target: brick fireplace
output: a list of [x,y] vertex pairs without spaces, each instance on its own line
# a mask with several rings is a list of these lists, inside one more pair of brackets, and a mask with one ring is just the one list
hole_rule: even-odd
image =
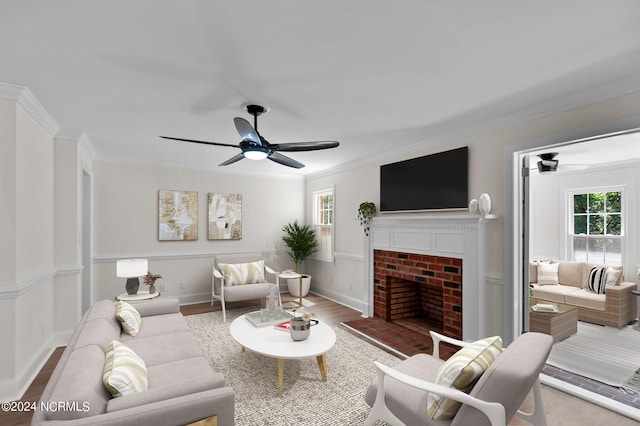
[[[414,315],[416,302],[407,299],[424,298],[422,294],[424,288],[437,300],[438,292],[442,291],[442,301],[433,303],[426,311],[437,312],[437,304],[442,303],[443,334],[469,341],[486,336],[486,309],[487,305],[486,274],[487,230],[489,221],[496,220],[495,216],[480,217],[466,213],[419,213],[415,214],[394,214],[375,216],[370,225],[370,234],[365,252],[365,315],[387,319],[408,315]],[[401,303],[415,306],[391,306],[391,300],[395,297]]]
[[430,323],[440,323],[445,335],[462,339],[462,259],[438,256],[382,250],[374,250],[373,258],[374,278],[374,316],[387,321],[416,317],[423,317]]

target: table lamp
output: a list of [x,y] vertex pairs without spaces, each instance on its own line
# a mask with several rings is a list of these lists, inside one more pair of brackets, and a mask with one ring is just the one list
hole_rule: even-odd
[[124,259],[122,260],[118,260],[116,264],[116,273],[117,277],[122,277],[127,278],[126,285],[125,287],[128,295],[136,295],[139,287],[139,277],[147,274],[148,270],[148,259]]

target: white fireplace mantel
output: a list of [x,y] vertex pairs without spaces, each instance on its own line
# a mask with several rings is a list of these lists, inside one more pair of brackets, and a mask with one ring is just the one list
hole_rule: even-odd
[[498,218],[494,215],[482,216],[467,214],[439,214],[420,217],[392,215],[374,217],[370,224],[370,234],[366,241],[365,260],[365,304],[368,316],[373,316],[373,251],[377,249],[455,258],[462,259],[463,277],[462,281],[463,299],[463,339],[468,341],[486,337],[486,241],[487,223]]

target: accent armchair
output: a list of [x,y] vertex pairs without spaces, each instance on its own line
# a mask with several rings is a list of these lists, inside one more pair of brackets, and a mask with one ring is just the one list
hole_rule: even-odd
[[[223,319],[226,323],[226,302],[233,302],[257,299],[268,296],[272,285],[279,286],[278,273],[264,264],[263,256],[259,253],[250,253],[248,254],[232,254],[215,256],[214,260],[212,280],[212,291],[211,306],[216,299],[222,303]],[[275,283],[267,281],[271,276],[275,277]],[[279,288],[278,289],[278,303],[281,304]]]
[[[365,425],[370,426],[380,419],[394,426],[405,425],[478,425],[505,426],[513,416],[517,416],[534,425],[547,426],[541,394],[539,375],[550,352],[553,341],[551,336],[539,333],[527,333],[520,336],[496,357],[467,393],[453,388],[434,383],[433,378],[444,361],[439,358],[439,345],[441,341],[463,347],[472,344],[431,332],[434,345],[433,355],[419,354],[402,361],[396,366],[392,368],[374,361],[378,376],[368,388],[365,399],[372,408]],[[431,393],[463,403],[452,418],[444,420],[433,420],[428,413],[427,402]],[[533,390],[534,402],[534,411],[530,414],[518,410],[531,389]]]

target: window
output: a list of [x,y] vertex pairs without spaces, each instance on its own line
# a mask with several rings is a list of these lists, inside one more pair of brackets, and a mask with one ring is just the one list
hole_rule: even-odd
[[320,260],[333,261],[333,229],[334,207],[334,199],[333,188],[313,192],[314,214],[313,221],[319,245],[315,258]]
[[575,191],[570,192],[570,209],[571,213],[570,222],[569,246],[572,260],[593,263],[613,265],[622,265],[623,253],[624,222],[622,204],[623,191],[619,187],[597,191],[588,190],[579,192]]

